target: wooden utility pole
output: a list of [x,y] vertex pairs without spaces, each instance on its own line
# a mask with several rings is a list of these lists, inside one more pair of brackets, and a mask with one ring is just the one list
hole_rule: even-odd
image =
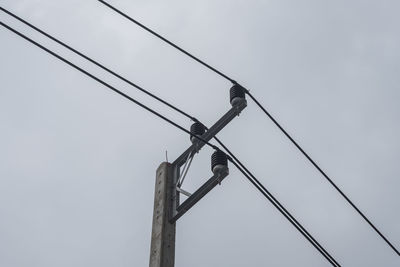
[[154,207],[152,231],[150,259],[150,267],[174,267],[175,251],[175,240],[176,224],[168,221],[172,217],[173,191],[177,189],[174,188],[173,171],[173,165],[164,161],[157,170],[156,175],[156,180],[154,202]]

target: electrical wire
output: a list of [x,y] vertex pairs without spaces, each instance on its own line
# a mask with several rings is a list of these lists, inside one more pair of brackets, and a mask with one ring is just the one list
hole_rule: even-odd
[[[332,180],[319,166],[298,144],[263,106],[257,100],[246,88],[242,86],[246,92],[249,96],[257,105],[273,122],[284,134],[296,147],[310,162],[337,191],[357,212],[375,231],[393,250],[400,257],[400,253],[395,247],[378,229],[348,197]],[[234,84],[238,84],[235,80],[218,70],[201,60],[182,48],[134,19],[115,7],[106,2],[102,0],[97,0],[101,3],[109,8],[145,30],[176,49],[188,56],[212,71],[217,74]]]
[[233,83],[237,83],[234,80],[225,74],[213,67],[201,60],[197,57],[190,53],[185,50],[167,39],[149,28],[144,25],[126,14],[108,3],[102,0],[98,0],[98,1],[114,11],[129,20],[148,32],[155,36],[163,41],[191,58],[217,74]]
[[[0,25],[23,38],[38,47],[77,70],[91,78],[127,99],[139,106],[150,112],[160,118],[179,129],[188,134],[191,135],[190,131],[179,125],[161,114],[129,96],[116,88],[107,83],[99,78],[88,72],[71,62],[47,48],[23,34],[7,25],[0,20]],[[219,148],[198,136],[194,135],[197,139],[203,142],[215,150],[220,150]]]
[[[143,108],[166,121],[181,130],[189,134],[191,134],[189,131],[160,114],[134,99],[93,75],[79,67],[71,62],[45,47],[21,33],[0,21],[0,25],[4,27],[14,33],[50,54],[79,71],[93,79]],[[278,208],[283,215],[288,219],[325,258],[334,266],[340,266],[330,255],[290,214],[272,195],[272,199],[270,194],[261,183],[257,179],[255,183],[239,166],[231,157],[230,160],[256,187],[264,195],[269,199],[274,206]],[[230,151],[223,145],[221,141],[216,138],[216,139],[228,152],[242,167],[244,167]],[[215,150],[219,150],[219,148],[209,143],[203,139],[196,136],[196,138],[210,146]],[[246,167],[246,171],[249,172],[247,169]]]
[[308,160],[322,175],[339,193],[357,212],[375,231],[394,251],[400,257],[400,252],[392,244],[377,228],[363,213],[349,198],[332,180],[319,166],[303,149],[287,132],[274,118],[257,100],[250,92],[247,93],[250,97],[260,108],[273,122],[284,134],[295,146]]
[[243,165],[239,161],[237,162],[228,156],[228,159],[255,187],[262,193],[264,197],[268,199],[290,223],[310,242],[333,266],[341,266],[314,238],[309,233],[279,202],[274,197],[268,190],[266,190],[264,186],[260,185],[258,180],[254,177],[243,170],[239,165]]
[[155,99],[171,108],[185,116],[194,121],[198,120],[187,113],[166,101],[162,99],[150,92],[146,90],[142,87],[134,83],[121,75],[110,69],[106,67],[102,64],[79,51],[68,45],[64,42],[56,38],[37,27],[25,20],[8,10],[0,6],[0,10],[13,17],[31,28],[52,40],[66,48],[71,51],[87,60],[106,71],[116,77],[122,80],[132,86],[136,88],[146,94]]
[[330,258],[330,260],[327,258],[331,263],[331,260],[338,266],[340,266],[337,262],[313,237],[290,213],[265,187],[241,162],[217,137],[215,139],[224,149],[227,152],[229,161],[233,163],[244,176],[264,195],[283,215],[303,234],[315,247],[319,250],[316,246],[320,247],[323,252]]

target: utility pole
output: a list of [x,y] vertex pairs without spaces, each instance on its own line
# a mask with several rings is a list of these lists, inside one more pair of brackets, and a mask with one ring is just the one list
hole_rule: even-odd
[[150,267],[174,267],[175,245],[175,235],[176,223],[169,223],[169,219],[172,215],[173,186],[173,168],[171,164],[164,161],[158,168],[156,174],[156,179],[154,201],[153,221],[151,243]]
[[[230,102],[232,106],[230,110],[217,121],[213,126],[208,129],[199,122],[195,122],[190,129],[191,134],[190,138],[192,145],[186,150],[172,163],[163,162],[157,170],[156,177],[153,218],[150,259],[149,267],[174,267],[175,255],[175,245],[176,221],[180,218],[218,184],[229,174],[227,155],[223,152],[219,150],[215,151],[211,157],[211,163],[212,177],[192,194],[182,189],[182,185],[195,154],[197,154],[205,144],[203,141],[208,142],[231,121],[247,106],[247,102],[245,98],[245,89],[236,83],[230,90]],[[181,194],[188,198],[180,204]]]

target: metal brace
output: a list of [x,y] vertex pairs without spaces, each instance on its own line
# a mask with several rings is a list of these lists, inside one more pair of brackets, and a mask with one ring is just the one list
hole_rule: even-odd
[[[198,189],[192,194],[182,189],[181,187],[189,169],[194,156],[205,144],[203,141],[196,139],[190,147],[185,151],[172,163],[174,171],[174,184],[177,190],[174,190],[172,198],[173,202],[172,213],[170,216],[170,221],[171,223],[175,222],[192,207],[210,191],[226,177],[229,173],[228,167],[216,173]],[[238,102],[212,126],[200,137],[205,141],[209,141],[230,122],[244,110],[247,106],[247,102],[244,98]],[[180,203],[180,193],[189,197],[182,203]]]

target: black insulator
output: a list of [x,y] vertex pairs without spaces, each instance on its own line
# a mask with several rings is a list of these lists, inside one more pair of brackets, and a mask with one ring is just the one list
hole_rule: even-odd
[[190,131],[191,132],[190,139],[193,143],[197,138],[193,137],[196,136],[201,136],[205,133],[206,129],[204,125],[199,122],[196,122],[192,124],[190,130]]
[[214,173],[219,170],[223,168],[226,168],[228,163],[227,155],[223,152],[219,150],[218,150],[214,152],[211,157],[211,169]]
[[245,97],[245,89],[241,86],[238,84],[236,84],[232,86],[230,90],[230,102],[233,107],[240,99],[244,99]]

